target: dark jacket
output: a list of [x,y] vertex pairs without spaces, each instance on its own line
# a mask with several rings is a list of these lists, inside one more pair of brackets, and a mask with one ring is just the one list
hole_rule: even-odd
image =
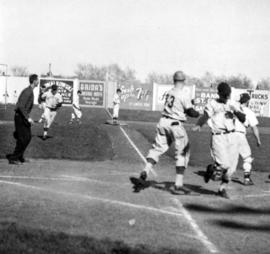
[[17,102],[16,106],[15,111],[21,114],[26,119],[28,119],[33,106],[34,100],[34,95],[33,90],[31,86],[29,86],[23,90],[20,95]]

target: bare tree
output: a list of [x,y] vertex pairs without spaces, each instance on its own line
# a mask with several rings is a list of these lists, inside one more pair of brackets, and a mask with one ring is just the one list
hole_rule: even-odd
[[78,64],[75,73],[78,77],[79,79],[100,80],[107,80],[114,81],[120,84],[133,82],[137,81],[135,74],[135,71],[129,68],[123,69],[117,64],[113,64],[106,66],[96,66],[92,64]]
[[29,72],[27,68],[28,67],[22,66],[15,66],[11,67],[11,72],[13,76],[21,76],[26,77],[24,76],[29,76]]
[[172,84],[173,82],[172,77],[173,76],[169,74],[165,74],[154,72],[150,72],[152,73],[149,73],[146,79],[146,82],[149,83],[153,83],[153,82],[161,84]]
[[270,77],[266,78],[265,78],[261,80],[257,83],[257,85],[256,89],[263,90],[270,90]]

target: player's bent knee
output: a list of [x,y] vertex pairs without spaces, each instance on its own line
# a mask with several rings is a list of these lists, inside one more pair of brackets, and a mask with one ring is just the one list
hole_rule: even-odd
[[146,158],[147,162],[152,163],[150,164],[154,165],[158,162],[152,158],[148,157]]

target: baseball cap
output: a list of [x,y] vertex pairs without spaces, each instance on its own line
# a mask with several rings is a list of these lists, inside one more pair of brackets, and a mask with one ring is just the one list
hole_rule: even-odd
[[240,96],[240,100],[238,101],[242,104],[245,103],[250,100],[250,95],[247,93],[242,93]]
[[58,86],[57,88],[57,85],[53,84],[55,85],[52,85],[51,89],[52,87],[52,90],[55,90],[53,91],[57,90]]
[[185,81],[186,78],[184,72],[180,71],[179,71],[175,72],[175,73],[173,77],[174,82],[179,81]]

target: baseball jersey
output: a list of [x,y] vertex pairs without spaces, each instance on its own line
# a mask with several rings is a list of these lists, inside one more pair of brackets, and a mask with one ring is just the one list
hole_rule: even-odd
[[208,122],[207,122],[213,133],[218,133],[226,131],[231,131],[235,129],[235,120],[234,116],[233,118],[228,117],[227,112],[232,112],[229,100],[226,104],[219,102],[215,99],[212,100],[209,100],[205,108],[205,110],[207,113],[209,117]]
[[235,123],[235,129],[236,131],[246,133],[246,130],[248,126],[253,127],[259,124],[259,123],[255,114],[251,109],[245,106],[240,106],[241,110],[245,115],[246,119],[244,123],[241,123],[237,118],[237,121]]
[[182,121],[186,121],[186,117],[185,110],[189,108],[193,107],[191,101],[188,94],[181,89],[172,88],[166,95],[166,97],[164,107],[162,114],[162,115],[178,120]]
[[113,98],[113,103],[116,104],[120,104],[120,96],[116,93]]
[[45,98],[45,102],[47,107],[53,109],[55,109],[56,108],[58,103],[62,103],[63,101],[62,97],[59,93],[53,94],[52,93],[50,89],[49,91],[45,92],[42,96],[42,98]]

